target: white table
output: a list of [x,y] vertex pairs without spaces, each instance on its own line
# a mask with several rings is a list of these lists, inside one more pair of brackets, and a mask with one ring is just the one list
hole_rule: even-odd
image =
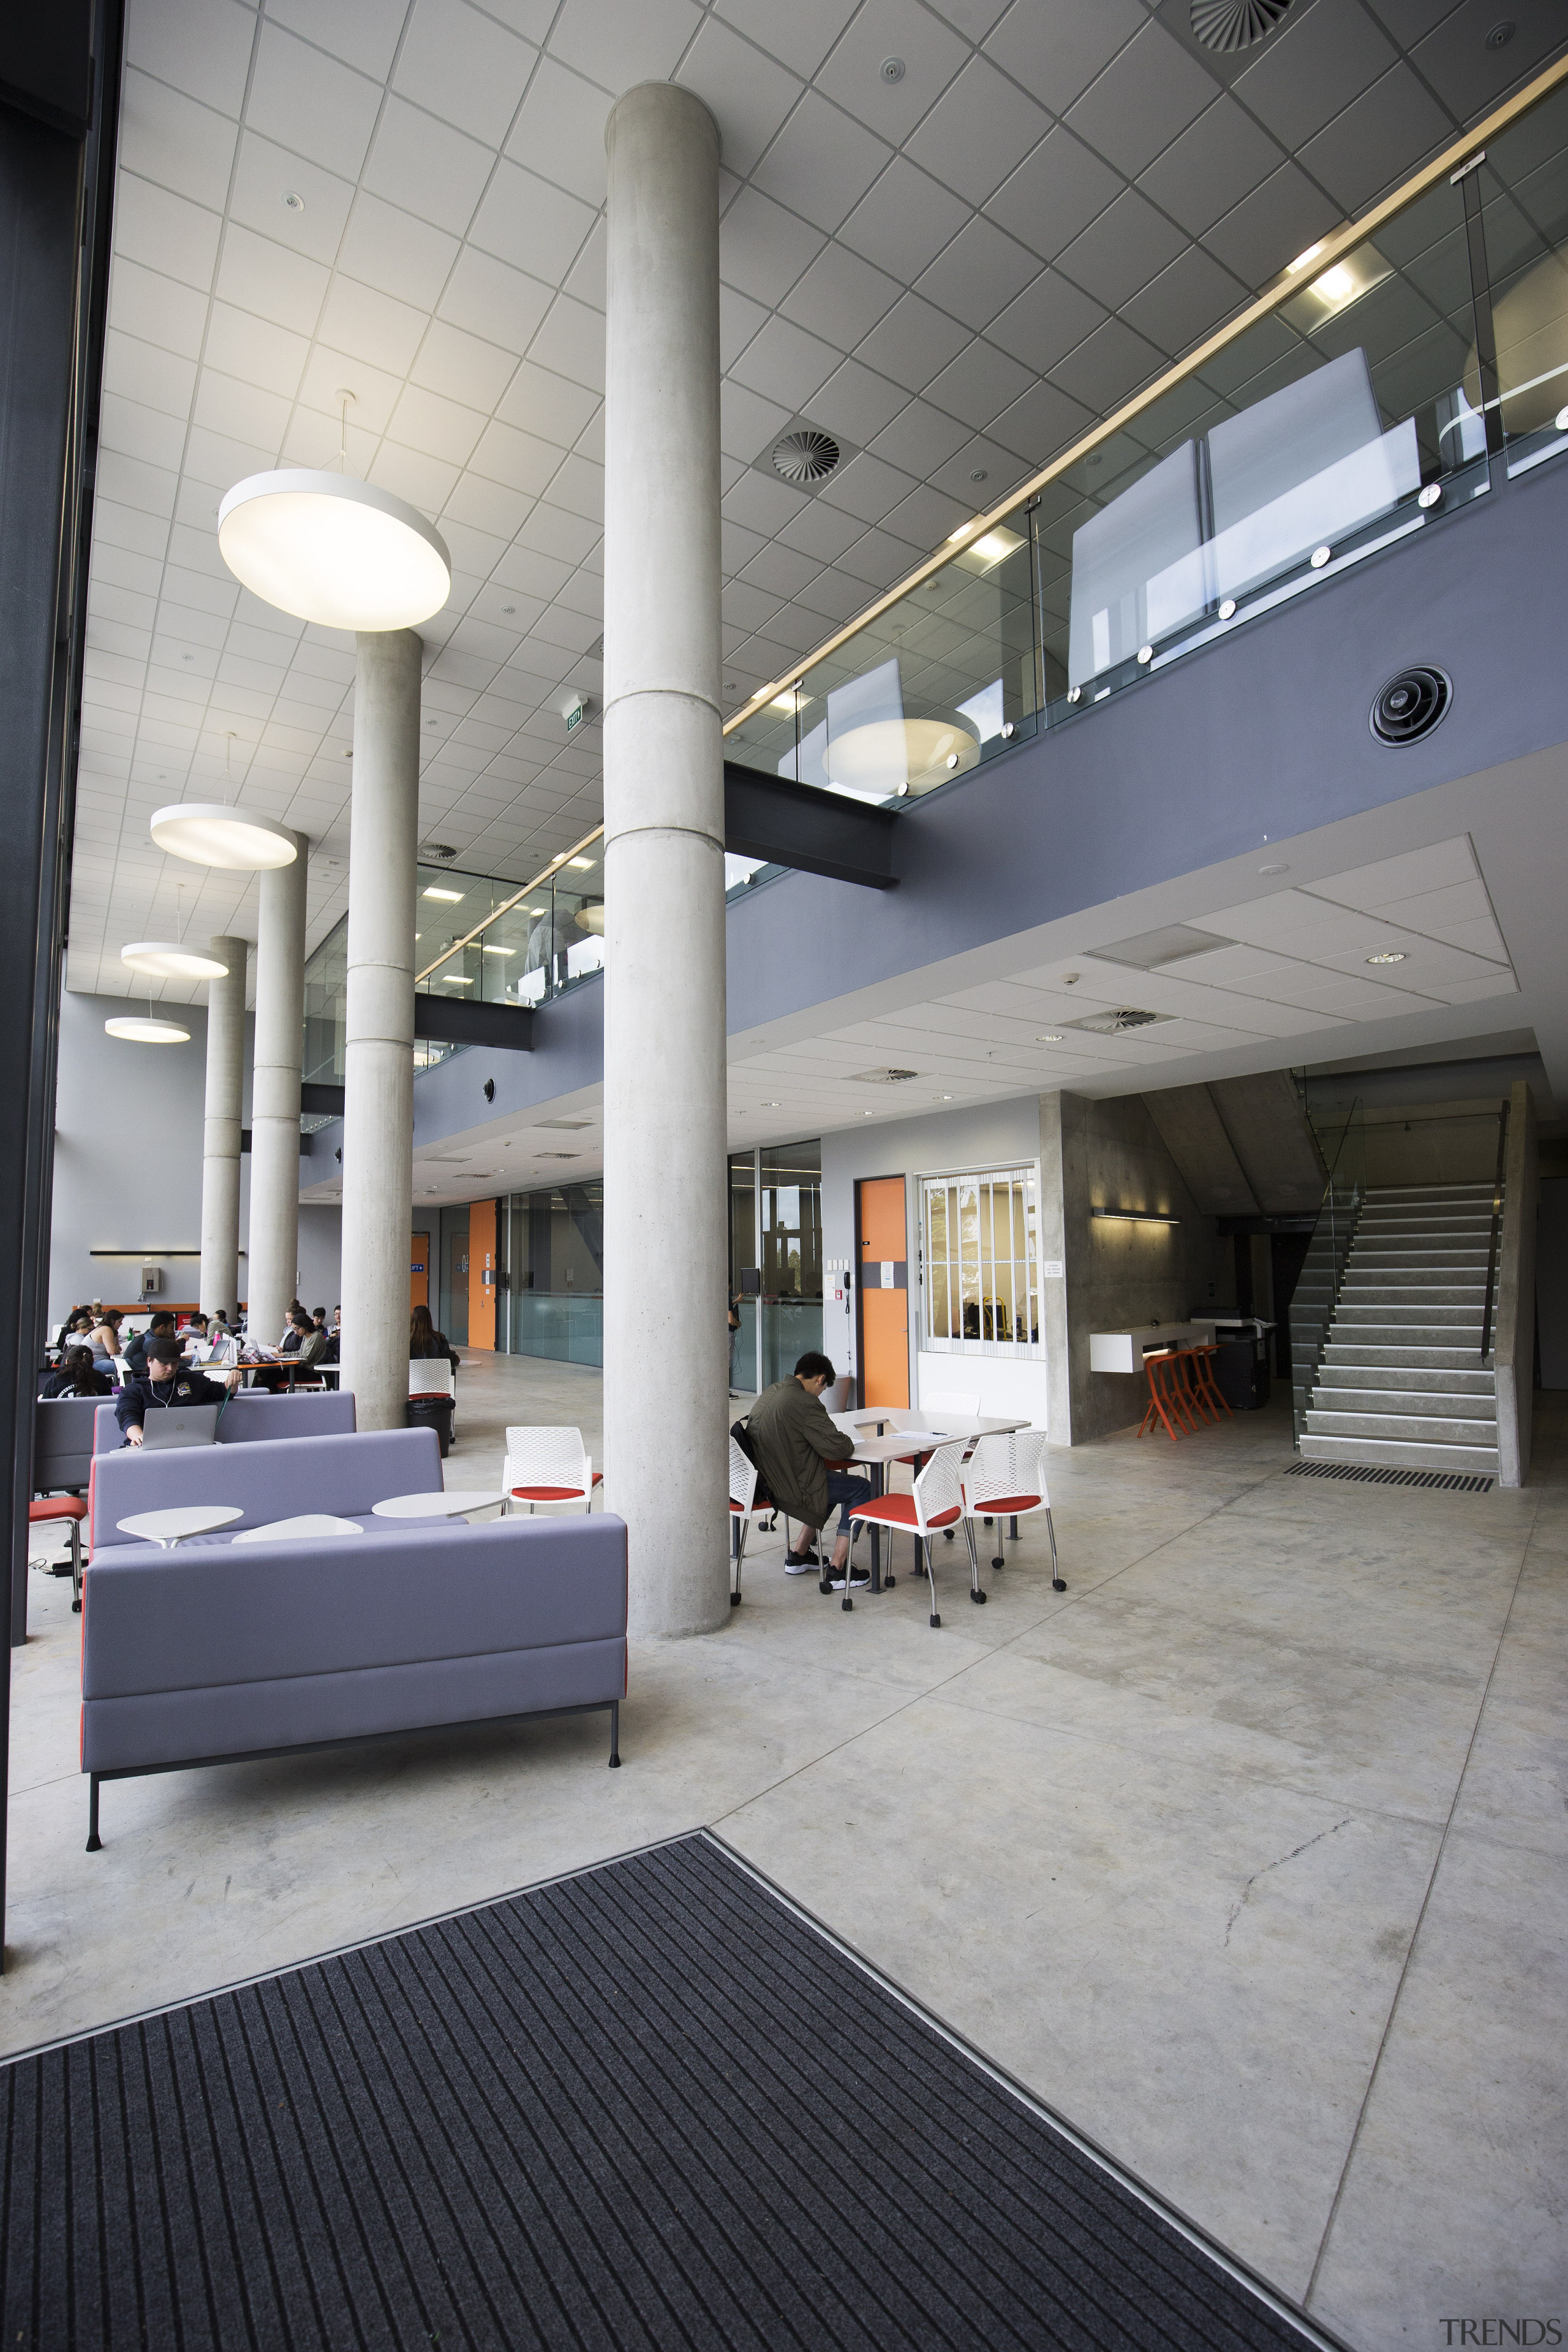
[[224,1528],[245,1515],[239,1507],[185,1506],[133,1515],[117,1523],[120,1531],[165,1548],[173,1548],[184,1540]]
[[1130,1330],[1090,1334],[1090,1371],[1130,1374],[1142,1373],[1144,1352],[1214,1342],[1215,1323],[1205,1320],[1147,1326]]
[[233,1538],[236,1544],[320,1538],[340,1535],[357,1536],[364,1531],[355,1521],[326,1514],[307,1513],[243,1531]]
[[373,1505],[374,1515],[384,1517],[412,1519],[462,1517],[473,1511],[503,1505],[507,1497],[501,1491],[460,1490],[415,1494],[385,1499]]

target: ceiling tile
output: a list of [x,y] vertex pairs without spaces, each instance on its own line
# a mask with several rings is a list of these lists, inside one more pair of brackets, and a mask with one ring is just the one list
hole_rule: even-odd
[[1337,208],[1293,163],[1287,163],[1205,234],[1204,242],[1217,258],[1250,288],[1260,289],[1306,247],[1337,223]]
[[226,201],[237,131],[233,120],[133,69],[124,76],[119,133],[119,159],[122,168],[139,173],[193,201],[221,210]]
[[262,22],[245,111],[247,127],[352,181],[359,176],[382,100],[382,86],[298,38],[277,24]]
[[404,38],[392,87],[408,99],[494,148],[501,145],[538,55],[538,50],[464,0],[416,0]]
[[347,387],[355,394],[348,430],[351,458],[356,466],[367,461],[362,436],[369,440],[371,448],[384,431],[402,385],[401,373],[384,369],[319,341],[311,348],[299,388],[300,412],[290,437],[291,449],[321,446],[321,420],[330,416],[332,435],[338,434],[341,416],[340,389]]
[[237,119],[241,110],[258,19],[252,10],[230,0],[163,0],[158,7],[141,6],[130,11],[124,39],[127,63]]
[[912,402],[872,443],[870,451],[922,480],[928,478],[971,439],[970,432],[945,413],[923,401]]
[[563,448],[572,446],[599,405],[596,394],[586,388],[526,360],[516,372],[497,413],[503,421],[557,443]]
[[900,279],[911,282],[970,218],[969,208],[955,195],[903,157],[895,157],[838,232],[841,241]]
[[1039,274],[1038,257],[981,215],[974,215],[917,283],[919,292],[976,331],[982,330]]
[[1212,77],[1158,23],[1150,22],[1131,40],[1069,110],[1068,125],[1127,175],[1135,176],[1213,100],[1216,86]]
[[182,460],[187,420],[106,391],[100,404],[100,435],[102,446],[159,467],[178,469]]
[[338,257],[338,267],[351,277],[426,308],[433,306],[441,293],[460,247],[456,237],[378,196],[363,190],[356,195]]
[[1489,49],[1485,36],[1500,19],[1493,0],[1463,0],[1414,50],[1413,62],[1441,100],[1460,121],[1474,121],[1479,113],[1498,101],[1521,77],[1542,64],[1564,36],[1560,0],[1521,0],[1507,12],[1516,26],[1515,35],[1500,51]]
[[379,81],[389,73],[407,11],[402,0],[268,0],[267,15]]
[[793,518],[785,521],[776,536],[784,546],[799,549],[823,562],[834,562],[862,536],[863,527],[858,518],[846,515],[837,509],[810,499]]
[[719,124],[722,159],[729,168],[742,176],[751,173],[802,92],[803,83],[718,18],[706,18],[675,79],[704,100]]
[[927,399],[975,429],[983,430],[1021,396],[1033,382],[1032,372],[988,342],[975,340],[928,386]]
[[752,184],[825,230],[836,230],[862,198],[893,152],[885,143],[870,135],[815,91],[807,90],[752,175]]
[[1142,175],[1138,186],[1194,236],[1199,236],[1267,177],[1282,160],[1280,149],[1231,98],[1222,97],[1205,110]]
[[1045,111],[984,58],[973,56],[906,145],[910,157],[973,205],[983,204],[1053,126]]
[[[795,404],[769,398],[730,377],[720,387],[720,433],[721,448],[748,466],[767,450],[794,413]],[[726,501],[726,512],[732,511]]]
[[906,385],[912,394],[919,391],[970,341],[966,330],[913,293],[907,294],[865,340],[856,355],[866,364]]
[[1111,201],[1124,184],[1117,173],[1067,129],[1058,125],[988,202],[986,212],[1033,250],[1047,259],[1058,252]]
[[469,246],[461,249],[437,308],[441,318],[520,354],[526,350],[550,306],[551,290],[539,280]]
[[[491,150],[398,97],[389,95],[363,173],[363,184],[373,192],[431,221],[436,226],[458,234],[467,230],[497,161]],[[497,176],[515,167],[501,164]]]
[[467,463],[485,425],[485,419],[477,410],[411,383],[401,394],[388,428],[391,437],[401,444],[460,467]]
[[429,326],[411,372],[412,382],[488,412],[493,410],[514,373],[517,363],[511,353],[437,320]]
[[111,266],[108,315],[110,323],[150,343],[155,343],[195,361],[200,354],[208,302],[205,292],[144,268],[123,254],[116,254]]
[[912,477],[863,452],[826,482],[818,498],[869,523],[877,523],[916,486]]
[[828,243],[781,306],[785,315],[845,351],[850,349],[888,310],[902,291],[897,282],[838,242]]
[[1104,308],[1066,278],[1053,270],[1043,272],[991,326],[988,338],[1040,374],[1046,374],[1107,317]]
[[[329,265],[335,261],[354,193],[353,183],[248,131],[241,137],[228,205],[229,216],[290,249]],[[287,203],[290,195],[300,200],[299,205]]]
[[721,219],[720,234],[721,274],[723,279],[768,307],[777,306],[825,244],[823,236],[754,188],[743,188]]
[[595,216],[590,205],[505,158],[500,162],[469,234],[477,247],[546,279],[560,282],[593,227]]
[[541,58],[506,149],[508,154],[595,208],[605,201],[606,175],[604,134],[611,100],[597,86],[546,56]]
[[731,373],[733,380],[796,412],[806,408],[812,396],[841,363],[839,352],[782,318],[774,318],[763,329]]
[[1409,173],[1426,154],[1452,137],[1454,126],[1447,111],[1429,95],[1409,66],[1401,61],[1301,150],[1301,163],[1350,215],[1360,211],[1373,196]]
[[194,361],[111,328],[105,338],[104,388],[174,416],[185,417],[189,413],[196,379]]
[[699,26],[701,11],[689,0],[638,0],[630,7],[619,0],[565,0],[547,41],[550,52],[616,95],[640,82],[668,79]]
[[1191,246],[1157,278],[1124,307],[1123,314],[1128,323],[1172,357],[1190,348],[1247,298],[1249,290],[1199,247]]
[[[909,5],[909,0],[863,0],[827,62],[816,76],[817,85],[874,131],[900,145],[963,67],[969,54],[967,44],[923,7]],[[903,77],[893,84],[883,79],[879,66],[889,56],[899,57],[906,66]]]
[[1358,0],[1313,0],[1313,5],[1293,8],[1290,18],[1265,46],[1258,62],[1236,78],[1232,92],[1289,148],[1298,148],[1394,62],[1394,48]]
[[1162,366],[1161,352],[1112,316],[1053,370],[1053,379],[1058,386],[1101,415],[1110,412]]
[[126,172],[118,175],[115,195],[113,230],[115,252],[203,290],[210,286],[218,247],[220,215]]
[[792,0],[788,8],[781,8],[775,0],[716,0],[715,16],[728,22],[761,47],[801,75],[811,77],[841,33],[845,16],[841,0]]
[[220,302],[213,303],[204,358],[204,370],[210,368],[252,382],[269,392],[293,398],[298,392],[310,345],[305,337]]
[[1118,309],[1173,259],[1185,243],[1183,234],[1134,189],[1128,188],[1057,258],[1056,268],[1109,309]]
[[1054,114],[1062,114],[1147,20],[1144,8],[1135,0],[1055,0],[1047,11],[1035,0],[1016,0],[984,44],[988,55]]
[[934,549],[973,514],[973,500],[958,500],[924,484],[915,489],[883,519],[883,527],[922,549]]
[[382,292],[340,277],[333,280],[321,313],[320,339],[338,350],[360,358],[397,376],[405,376],[427,322],[426,314]]
[[603,315],[563,295],[557,298],[529,349],[534,362],[602,394],[605,382],[605,320]]
[[232,223],[226,230],[215,288],[219,297],[304,334],[315,331],[329,272],[321,265]]

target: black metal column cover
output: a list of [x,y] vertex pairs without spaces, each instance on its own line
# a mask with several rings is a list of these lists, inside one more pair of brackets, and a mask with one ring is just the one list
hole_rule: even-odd
[[121,10],[116,0],[61,0],[46,11],[11,10],[0,23],[0,816],[5,852],[0,873],[0,1423],[9,1434],[0,1453],[9,1553],[1,1582],[6,1660],[0,1675],[0,1841],[4,1836],[10,1647],[25,1639],[34,1396],[41,1353],[49,1239],[56,1050],[68,905],[86,583],[107,266],[113,113],[118,92]]

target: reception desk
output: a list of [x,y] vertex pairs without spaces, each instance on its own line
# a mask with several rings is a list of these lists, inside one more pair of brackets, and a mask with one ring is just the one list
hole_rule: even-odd
[[1144,1357],[1148,1351],[1195,1344],[1213,1344],[1216,1328],[1212,1320],[1152,1325],[1130,1330],[1090,1334],[1090,1371],[1131,1374],[1142,1372]]

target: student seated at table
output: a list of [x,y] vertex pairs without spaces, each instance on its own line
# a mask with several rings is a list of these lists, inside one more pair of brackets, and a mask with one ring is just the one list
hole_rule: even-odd
[[88,1339],[96,1370],[104,1374],[114,1373],[115,1359],[124,1352],[120,1328],[123,1321],[123,1311],[116,1308],[103,1309],[89,1333]]
[[116,1418],[127,1443],[135,1447],[142,1444],[145,1416],[149,1411],[221,1402],[241,1378],[237,1370],[225,1372],[216,1381],[200,1370],[184,1367],[182,1343],[174,1331],[150,1333],[145,1343],[146,1373],[133,1377],[120,1392],[116,1404]]
[[427,1305],[421,1304],[413,1308],[411,1315],[409,1353],[411,1361],[447,1358],[455,1375],[460,1360],[457,1350],[451,1348],[446,1335],[436,1328]]
[[[850,1474],[848,1456],[852,1443],[833,1421],[820,1400],[837,1378],[830,1359],[816,1350],[801,1356],[791,1376],[773,1384],[758,1398],[746,1420],[747,1433],[752,1439],[765,1489],[787,1518],[803,1521],[797,1549],[785,1553],[785,1573],[801,1574],[820,1566],[813,1545],[834,1504],[840,1505],[839,1527],[832,1559],[833,1589],[843,1591],[850,1548],[849,1514],[852,1507],[871,1496],[870,1480]],[[869,1574],[858,1570],[851,1580],[855,1590],[869,1583]]]
[[43,1380],[38,1391],[40,1401],[89,1397],[107,1397],[112,1391],[110,1380],[95,1369],[92,1350],[87,1346],[67,1347],[62,1354],[58,1366]]
[[[124,1358],[133,1378],[143,1378],[146,1373],[146,1351],[153,1337],[165,1336],[173,1339],[175,1336],[175,1318],[169,1311],[158,1311],[152,1315],[148,1332],[133,1334],[124,1349]],[[183,1347],[176,1350],[183,1355]]]

